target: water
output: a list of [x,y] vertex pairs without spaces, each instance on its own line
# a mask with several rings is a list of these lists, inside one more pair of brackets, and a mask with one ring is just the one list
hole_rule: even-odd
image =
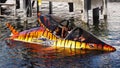
[[[101,24],[98,29],[93,28],[93,26],[90,26],[90,28],[82,27],[89,30],[94,34],[100,39],[106,43],[110,44],[111,45],[117,49],[115,52],[107,53],[106,52],[92,51],[79,50],[71,49],[58,48],[44,47],[40,45],[30,44],[26,43],[14,42],[13,40],[11,44],[7,44],[4,40],[0,40],[0,68],[119,68],[120,66],[120,30],[120,18],[119,14],[120,10],[120,3],[110,3],[108,4],[109,6],[108,19],[106,23],[101,23]],[[116,6],[115,7],[115,8],[112,7]],[[9,35],[9,32],[8,33]]]

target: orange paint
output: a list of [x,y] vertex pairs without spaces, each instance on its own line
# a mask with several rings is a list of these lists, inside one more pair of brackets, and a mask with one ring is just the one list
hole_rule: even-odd
[[[16,30],[8,23],[9,24],[6,24],[9,29],[10,29],[13,34],[14,35],[10,37],[10,39],[17,40],[24,42],[33,43],[38,44],[42,44],[39,42],[44,42],[38,39],[41,38],[43,35],[43,38],[45,38],[52,41],[51,47],[52,46],[54,46],[66,48],[70,48],[83,49],[94,50],[109,51],[113,51],[117,50],[113,47],[109,45],[101,44],[97,44],[91,43],[93,44],[88,43],[75,41],[71,40],[69,40],[58,38],[47,29],[48,28],[43,27],[35,28],[28,30],[22,31],[24,32],[19,32]],[[37,49],[35,50],[32,51],[34,52],[39,51]]]

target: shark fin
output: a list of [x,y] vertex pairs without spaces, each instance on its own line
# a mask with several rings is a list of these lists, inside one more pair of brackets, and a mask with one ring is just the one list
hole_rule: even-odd
[[13,35],[18,34],[20,33],[16,30],[14,28],[10,23],[8,23],[5,25],[9,28]]

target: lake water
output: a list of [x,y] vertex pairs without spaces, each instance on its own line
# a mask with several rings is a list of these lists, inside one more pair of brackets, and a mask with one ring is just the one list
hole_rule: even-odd
[[[90,31],[94,34],[100,39],[106,43],[110,44],[111,45],[117,49],[115,52],[108,53],[96,51],[91,51],[79,50],[63,48],[58,48],[44,47],[40,45],[30,44],[26,43],[14,42],[13,40],[11,44],[7,44],[1,37],[0,44],[0,68],[120,68],[120,12],[120,3],[115,3],[113,2],[108,4],[108,19],[106,23],[100,23],[100,25],[98,29],[93,28],[93,26],[90,26],[90,28],[86,27],[82,27]],[[5,35],[6,37],[8,36],[6,35]],[[8,33],[9,35],[9,32]]]

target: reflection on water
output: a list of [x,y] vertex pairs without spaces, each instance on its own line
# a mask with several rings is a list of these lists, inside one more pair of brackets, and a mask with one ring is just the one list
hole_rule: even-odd
[[11,47],[23,45],[21,46],[25,46],[23,47],[28,49],[26,50],[32,54],[32,57],[43,58],[62,58],[68,56],[83,55],[91,53],[95,52],[94,53],[96,52],[99,53],[96,51],[84,50],[80,49],[82,50],[78,49],[73,48],[75,49],[69,48],[62,48],[64,47],[60,48],[62,47],[52,46],[53,47],[49,46],[51,47],[36,44],[27,43],[23,42],[25,43],[22,42],[12,41],[12,43],[8,45]]
[[[23,56],[21,56],[25,59],[26,59],[27,62],[30,62],[26,65],[30,64],[30,67],[34,68],[35,66],[40,67],[50,68],[53,67],[57,68],[58,67],[67,67],[65,66],[69,64],[69,63],[73,65],[73,67],[75,66],[72,64],[75,64],[73,63],[77,61],[77,59],[81,61],[82,63],[83,61],[84,60],[89,57],[92,56],[103,54],[103,52],[101,51],[93,51],[85,50],[75,49],[65,48],[61,48],[54,46],[56,47],[49,47],[41,45],[27,43],[23,42],[11,41],[8,43],[7,44],[10,48],[19,47],[22,45],[21,49],[22,48],[25,48],[20,50],[26,53],[22,53]],[[75,60],[74,62],[73,60],[74,58]],[[79,63],[78,65],[80,65]],[[61,65],[62,63],[62,66]]]

